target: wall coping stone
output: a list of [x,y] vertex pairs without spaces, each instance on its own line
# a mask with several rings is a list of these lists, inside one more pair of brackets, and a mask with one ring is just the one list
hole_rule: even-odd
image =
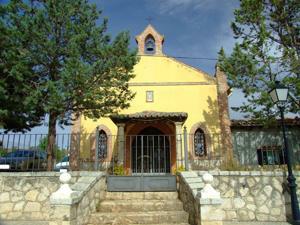
[[[236,176],[265,176],[269,177],[276,176],[287,176],[287,172],[285,171],[220,171],[216,170],[208,171],[199,171],[196,170],[192,171],[199,175],[200,176],[201,176],[208,172],[209,173],[214,176]],[[293,171],[295,176],[298,177],[300,177],[300,171]]]
[[219,174],[222,175],[229,175],[229,171],[220,171]]
[[[46,171],[44,172],[2,172],[0,173],[0,177],[59,177],[61,173],[60,172],[52,171],[48,172]],[[68,173],[70,173],[72,177],[84,176],[85,177],[93,177],[101,175],[102,177],[103,173],[104,172],[98,172],[92,171],[94,172],[88,171],[68,171]]]
[[184,172],[180,172],[180,175],[184,178],[194,178],[198,177],[197,173],[196,173],[193,171],[182,171]]
[[210,198],[212,199],[208,198],[204,199],[206,198],[199,198],[199,203],[202,205],[219,205],[223,203],[223,199],[219,198],[220,199],[215,198],[217,199]]
[[238,171],[227,171],[230,173],[227,175],[240,175],[240,172]]
[[191,184],[194,183],[203,183],[203,181],[201,177],[187,177],[189,178],[185,178],[186,182],[191,183]]

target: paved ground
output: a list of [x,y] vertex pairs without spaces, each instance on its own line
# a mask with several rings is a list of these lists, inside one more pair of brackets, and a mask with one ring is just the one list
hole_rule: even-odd
[[45,221],[0,221],[0,225],[48,225],[49,222]]
[[227,221],[229,222],[223,222],[223,225],[291,225],[291,223],[285,222],[233,222]]
[[[226,221],[228,222],[223,222],[223,225],[291,225],[291,223],[285,222],[234,222]],[[0,225],[44,225],[48,224],[48,222],[42,221],[6,221],[0,221]]]

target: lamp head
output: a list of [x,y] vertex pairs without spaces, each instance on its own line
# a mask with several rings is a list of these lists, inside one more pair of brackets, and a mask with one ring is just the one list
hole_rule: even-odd
[[275,81],[275,87],[269,91],[269,93],[271,97],[274,104],[279,104],[277,103],[283,104],[287,101],[288,93],[288,87],[287,87],[283,85],[278,81]]

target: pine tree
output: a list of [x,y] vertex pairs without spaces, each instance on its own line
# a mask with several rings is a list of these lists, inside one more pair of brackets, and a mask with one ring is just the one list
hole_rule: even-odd
[[[129,34],[125,32],[120,33],[113,41],[107,33],[107,19],[103,19],[102,23],[98,25],[100,14],[97,10],[95,5],[89,4],[87,0],[48,0],[44,1],[40,0],[25,1],[21,0],[13,0],[7,5],[2,7],[1,26],[7,33],[0,38],[8,39],[5,49],[15,55],[4,54],[4,60],[1,65],[6,72],[1,76],[0,87],[1,98],[8,99],[14,99],[16,92],[20,97],[13,102],[14,107],[7,107],[3,105],[1,111],[7,111],[9,116],[20,111],[25,116],[24,121],[31,125],[40,122],[47,113],[49,117],[48,144],[47,150],[48,160],[48,171],[53,168],[53,151],[56,135],[56,124],[68,124],[81,115],[95,119],[118,111],[129,106],[129,102],[134,96],[128,88],[128,82],[133,76],[133,67],[137,61],[136,51],[129,50]],[[2,123],[8,129],[15,129],[12,125],[7,122],[6,117],[0,117]],[[14,86],[12,92],[7,91],[10,85]],[[14,81],[13,85],[8,78],[9,77]],[[19,128],[22,128],[22,123],[19,123]],[[14,58],[11,62],[9,57]]]
[[[239,9],[235,10],[235,20],[231,26],[235,36],[238,41],[235,46],[231,55],[227,56],[222,48],[219,54],[219,64],[222,70],[228,74],[230,85],[235,88],[241,88],[248,102],[244,103],[238,110],[247,114],[253,118],[262,119],[274,117],[277,113],[269,96],[268,91],[275,86],[275,80],[280,81],[290,88],[290,93],[297,98],[300,94],[300,1],[296,0],[241,0]],[[289,97],[289,102],[286,107],[289,112],[299,113],[299,107],[293,99]]]

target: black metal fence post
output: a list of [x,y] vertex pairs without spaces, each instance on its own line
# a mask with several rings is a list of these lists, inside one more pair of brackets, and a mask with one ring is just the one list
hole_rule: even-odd
[[99,127],[97,126],[96,130],[96,134],[95,134],[96,136],[95,141],[96,139],[95,148],[95,158],[94,169],[97,170],[99,169],[99,159],[98,161],[99,157]]
[[187,129],[185,125],[184,127],[184,154],[185,160],[184,158],[185,162],[185,170],[188,171],[189,171],[189,164],[188,155],[188,151],[187,136]]

